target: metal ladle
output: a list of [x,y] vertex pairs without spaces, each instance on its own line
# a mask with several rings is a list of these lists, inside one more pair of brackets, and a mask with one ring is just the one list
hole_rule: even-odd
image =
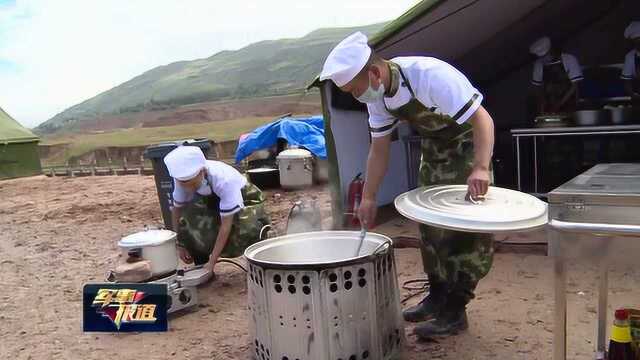
[[362,245],[363,245],[364,239],[366,236],[366,232],[367,232],[364,226],[362,226],[361,229],[359,237],[359,241],[357,249],[355,255],[356,257],[359,256]]

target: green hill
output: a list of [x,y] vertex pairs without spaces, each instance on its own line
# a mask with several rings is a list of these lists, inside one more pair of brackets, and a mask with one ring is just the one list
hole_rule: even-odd
[[300,90],[319,73],[324,59],[332,47],[342,39],[357,30],[372,34],[381,29],[384,24],[375,24],[369,26],[353,28],[333,28],[316,30],[301,38],[258,42],[236,51],[222,51],[208,58],[189,61],[182,61],[154,68],[124,83],[64,111],[38,126],[35,131],[43,134],[57,132],[84,120],[95,118],[104,115],[166,109],[181,105],[218,100],[268,96],[292,93]]

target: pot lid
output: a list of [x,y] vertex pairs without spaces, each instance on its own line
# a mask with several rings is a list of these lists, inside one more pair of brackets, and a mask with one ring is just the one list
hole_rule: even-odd
[[288,149],[283,151],[278,154],[277,159],[295,159],[308,158],[312,156],[310,152],[308,150],[302,149]]
[[444,185],[446,186],[424,187],[416,189],[398,196],[395,200],[395,207],[403,216],[418,222],[442,228],[468,232],[492,233],[528,230],[545,225],[548,219],[546,203],[531,195],[516,191],[497,187],[490,187],[483,201],[475,203],[465,200],[467,189],[467,185]]
[[154,229],[140,232],[129,235],[123,238],[118,242],[118,246],[125,248],[133,248],[149,246],[157,246],[162,244],[166,242],[174,240],[176,237],[176,233],[169,230],[164,230]]

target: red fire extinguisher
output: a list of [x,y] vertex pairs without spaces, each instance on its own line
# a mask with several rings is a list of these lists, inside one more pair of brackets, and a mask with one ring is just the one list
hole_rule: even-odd
[[358,228],[360,224],[357,214],[357,210],[361,201],[364,187],[364,182],[361,177],[363,173],[358,173],[352,181],[349,186],[348,190],[346,218],[346,227],[354,227]]

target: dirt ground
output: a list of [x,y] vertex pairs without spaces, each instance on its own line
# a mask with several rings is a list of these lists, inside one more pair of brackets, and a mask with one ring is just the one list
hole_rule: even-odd
[[[0,182],[0,284],[5,291],[0,295],[0,359],[103,359],[113,357],[125,359],[248,359],[250,348],[247,333],[246,286],[244,272],[230,265],[221,263],[217,268],[218,280],[198,289],[199,306],[192,311],[171,318],[168,333],[122,334],[82,333],[81,299],[83,283],[103,280],[106,272],[118,262],[117,241],[124,235],[139,231],[146,225],[161,225],[158,202],[152,177],[123,176],[119,177],[68,178],[38,177]],[[550,359],[552,348],[553,308],[551,261],[538,251],[513,251],[515,247],[502,247],[496,255],[493,270],[479,285],[476,299],[469,307],[470,329],[463,334],[434,342],[420,343],[411,335],[412,325],[405,326],[408,337],[406,359]],[[594,290],[597,279],[595,270],[587,266],[571,266],[568,288],[569,310],[569,359],[589,359],[593,348],[592,340],[595,332],[595,304]],[[295,199],[316,196],[326,222],[330,204],[327,191],[320,187],[302,192],[268,191],[269,207],[277,229],[282,234],[290,206]],[[639,272],[611,271],[610,310],[623,305],[640,306]],[[422,277],[419,253],[416,249],[397,249],[396,258],[400,282]],[[416,236],[416,226],[407,220],[396,218],[375,230],[391,235]],[[511,241],[544,240],[540,235],[509,237]],[[408,304],[416,303],[420,297],[413,297]],[[403,299],[409,292],[403,289]]]

